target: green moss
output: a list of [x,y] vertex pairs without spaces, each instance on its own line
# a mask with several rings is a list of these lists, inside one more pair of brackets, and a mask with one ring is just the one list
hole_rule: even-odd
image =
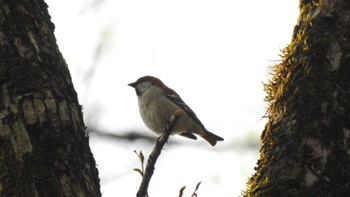
[[[350,182],[350,162],[348,153],[349,140],[344,143],[343,128],[350,128],[350,82],[350,58],[343,55],[338,69],[331,70],[331,63],[328,56],[330,49],[337,42],[343,54],[350,54],[350,47],[347,41],[350,37],[350,25],[347,18],[341,16],[349,16],[350,1],[338,1],[329,13],[324,14],[330,8],[316,0],[312,1],[301,1],[298,24],[294,29],[292,41],[281,53],[282,61],[274,67],[271,78],[264,88],[267,93],[266,100],[269,104],[268,111],[269,120],[261,136],[262,146],[256,172],[249,180],[247,189],[243,196],[319,196],[319,194],[335,194],[332,196],[341,196],[350,192],[350,185],[344,183]],[[328,162],[324,162],[323,158],[314,158],[316,149],[304,141],[309,137],[313,137],[319,143],[318,151],[325,151],[324,156]],[[316,183],[308,187],[305,186],[305,175],[307,171],[312,173],[317,179]]]

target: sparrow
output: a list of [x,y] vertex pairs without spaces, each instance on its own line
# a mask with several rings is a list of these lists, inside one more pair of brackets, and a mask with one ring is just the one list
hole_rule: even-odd
[[178,121],[171,132],[172,135],[177,134],[195,140],[197,139],[196,134],[207,141],[210,145],[215,146],[218,141],[223,141],[223,138],[215,134],[208,131],[192,110],[181,98],[175,91],[168,87],[158,78],[151,76],[145,76],[132,83],[127,84],[135,89],[138,99],[139,111],[142,119],[146,126],[158,135],[162,135],[164,132],[164,128],[176,110],[181,110],[182,114]]

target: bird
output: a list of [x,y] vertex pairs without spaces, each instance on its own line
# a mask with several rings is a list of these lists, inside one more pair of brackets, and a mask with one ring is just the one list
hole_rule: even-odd
[[168,87],[158,78],[149,75],[137,79],[134,83],[127,84],[135,89],[138,100],[139,111],[142,119],[146,126],[156,134],[159,136],[163,134],[166,125],[176,110],[181,110],[182,115],[177,122],[171,132],[172,135],[178,134],[185,137],[195,140],[197,139],[197,135],[201,137],[208,142],[211,146],[215,146],[218,141],[223,141],[223,138],[207,130],[194,112],[181,98],[174,90]]

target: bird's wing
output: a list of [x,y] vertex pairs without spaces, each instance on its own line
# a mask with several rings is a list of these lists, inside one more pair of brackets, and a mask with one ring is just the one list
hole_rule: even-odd
[[190,117],[197,123],[205,130],[206,130],[204,126],[193,111],[192,110],[180,97],[175,91],[170,89],[168,93],[166,95],[167,98],[186,112],[186,114]]

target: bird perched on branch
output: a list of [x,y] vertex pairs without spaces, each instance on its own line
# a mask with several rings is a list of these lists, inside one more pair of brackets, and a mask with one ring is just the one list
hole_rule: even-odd
[[136,81],[127,85],[135,88],[137,94],[140,114],[146,126],[158,135],[162,135],[167,122],[175,112],[177,110],[181,110],[182,115],[172,130],[171,134],[176,134],[193,139],[198,139],[194,134],[198,135],[204,139],[214,147],[218,141],[223,141],[224,139],[217,135],[208,131],[188,105],[184,102],[176,92],[168,87],[158,78],[150,76],[145,76],[140,78]]

